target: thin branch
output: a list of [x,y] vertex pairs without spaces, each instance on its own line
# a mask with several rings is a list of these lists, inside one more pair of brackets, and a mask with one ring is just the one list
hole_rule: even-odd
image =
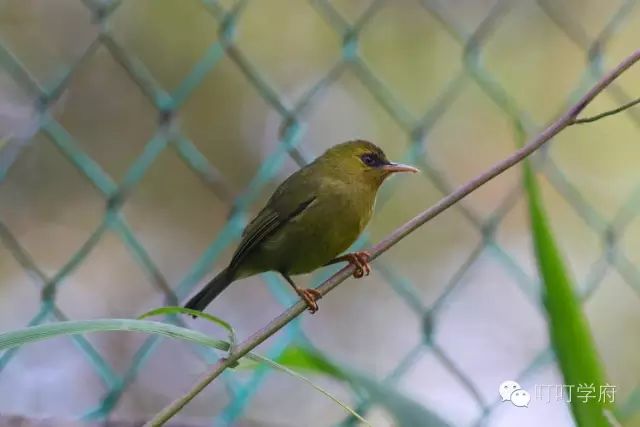
[[589,117],[574,120],[573,124],[581,124],[594,122],[608,116],[614,115],[632,107],[640,103],[640,98],[638,98],[614,109]]
[[[596,83],[580,100],[558,119],[524,146],[505,159],[496,164],[443,198],[437,203],[395,230],[387,237],[371,248],[370,252],[372,259],[375,259],[409,234],[453,205],[489,181],[515,165],[537,150],[561,131],[569,126],[580,122],[577,117],[592,100],[620,75],[640,59],[640,49],[638,49],[615,68]],[[220,359],[186,394],[172,402],[144,426],[159,426],[165,423],[226,369],[282,328],[306,309],[306,304],[300,301],[273,319],[270,323],[238,345],[233,353],[226,358]],[[354,270],[354,266],[347,266],[328,279],[316,289],[324,296],[351,275]],[[604,114],[603,117],[616,113],[616,111]]]

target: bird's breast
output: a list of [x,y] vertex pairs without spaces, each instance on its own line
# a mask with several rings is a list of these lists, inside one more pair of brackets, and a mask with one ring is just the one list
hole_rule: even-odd
[[271,256],[279,259],[280,270],[292,274],[301,274],[310,272],[322,266],[346,250],[358,237],[365,228],[371,217],[374,199],[359,197],[353,197],[350,193],[342,194],[334,192],[332,196],[325,194],[320,196],[300,215],[292,220],[284,227],[265,243],[264,250],[270,252]]

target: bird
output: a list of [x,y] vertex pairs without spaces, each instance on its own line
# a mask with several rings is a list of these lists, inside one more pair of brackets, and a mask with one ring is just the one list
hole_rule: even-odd
[[318,310],[317,300],[322,296],[316,289],[298,287],[290,276],[309,273],[321,267],[341,262],[345,262],[354,265],[353,277],[360,278],[370,273],[370,254],[364,250],[342,255],[356,240],[371,219],[377,193],[385,179],[397,172],[419,172],[415,167],[389,161],[383,150],[373,143],[363,140],[351,140],[331,147],[313,161],[291,175],[279,185],[260,212],[248,224],[243,231],[241,240],[229,264],[212,279],[184,305],[187,309],[202,311],[225,289],[233,282],[254,275],[270,271],[278,272],[290,284],[312,314]]

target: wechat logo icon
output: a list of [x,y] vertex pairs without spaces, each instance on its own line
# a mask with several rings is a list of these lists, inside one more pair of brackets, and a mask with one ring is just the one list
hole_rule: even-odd
[[510,401],[514,406],[519,407],[527,407],[531,399],[530,394],[526,390],[522,389],[520,385],[516,381],[508,380],[501,383],[498,391],[503,401]]

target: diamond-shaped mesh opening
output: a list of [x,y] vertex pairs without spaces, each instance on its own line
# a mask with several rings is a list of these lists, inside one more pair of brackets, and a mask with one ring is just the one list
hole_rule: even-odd
[[[281,121],[280,115],[251,83],[230,58],[224,57],[209,74],[204,77],[198,88],[180,110],[179,116],[184,134],[215,169],[219,180],[232,191],[239,192],[248,185],[254,173],[268,154],[265,145],[267,141],[273,146],[277,145],[278,131]],[[232,125],[238,119],[246,122],[246,126],[240,127]],[[232,203],[232,197],[237,194],[228,194],[227,204]]]
[[[210,243],[216,232],[224,226],[224,218],[210,215],[214,212],[224,212],[227,208],[227,201],[219,199],[208,187],[173,151],[167,150],[158,156],[138,185],[133,189],[122,209],[141,244],[146,248],[159,269],[171,283],[177,283],[197,260]],[[190,223],[189,227],[175,226],[183,222]]]
[[73,75],[66,85],[65,94],[56,105],[61,104],[56,115],[61,124],[79,143],[88,154],[116,179],[120,180],[130,165],[139,155],[147,141],[152,137],[155,130],[157,112],[138,86],[115,59],[107,49],[100,47],[75,70]]
[[[618,120],[605,122],[596,129],[585,129],[577,128],[571,130],[572,135],[562,135],[558,137],[559,144],[551,148],[553,166],[551,172],[559,178],[564,181],[588,203],[604,218],[609,219],[613,218],[631,196],[639,183],[633,179],[635,175],[635,167],[629,159],[640,155],[640,148],[634,142],[634,135],[637,135],[638,124],[627,117],[622,117]],[[599,146],[612,134],[619,135],[621,139],[618,143],[606,150],[598,150],[597,154],[587,148]],[[599,103],[605,108],[610,108],[612,101]]]
[[[311,4],[295,0],[273,0],[267,9],[258,2],[249,3],[238,18],[237,35],[235,45],[261,73],[266,80],[273,83],[274,87],[289,100],[293,100],[295,96],[308,90],[320,78],[326,75],[340,58],[340,37],[314,10]],[[287,10],[286,14],[280,14],[281,10]]]
[[[140,312],[162,301],[156,291],[150,285],[150,281],[130,253],[127,247],[115,233],[108,231],[103,234],[97,244],[91,250],[81,264],[66,278],[57,295],[57,300],[61,308],[72,318],[100,318],[109,315],[116,317],[122,317],[132,312]],[[122,292],[126,292],[126,298],[123,298]]]
[[[62,266],[87,240],[102,220],[103,206],[99,193],[95,189],[54,145],[51,140],[39,133],[22,149],[5,178],[0,184],[0,216],[19,242],[31,255],[39,266],[47,272],[52,273]],[[51,250],[50,242],[58,242],[55,251]]]
[[[362,55],[373,72],[386,82],[398,99],[412,111],[419,114],[427,108],[433,96],[439,92],[461,68],[459,62],[451,59],[460,57],[462,48],[451,35],[447,33],[437,19],[421,6],[418,2],[410,0],[402,0],[381,6],[367,23],[360,37]],[[405,22],[406,26],[395,26],[394,22]]]
[[[579,82],[584,69],[583,60],[584,54],[554,23],[534,1],[520,7],[513,7],[505,13],[505,18],[497,22],[494,29],[483,42],[483,49],[486,53],[486,68],[501,84],[518,106],[537,122],[544,123],[555,117]],[[556,74],[554,79],[549,79],[547,75],[537,72],[539,65],[564,60],[563,72]],[[544,91],[544,98],[537,95]]]
[[[378,1],[149,1],[131,2],[87,0],[82,2],[4,2],[0,11],[0,330],[52,321],[109,316],[133,317],[154,306],[181,301],[213,270],[225,264],[240,233],[239,223],[258,210],[280,180],[336,142],[354,138],[374,139],[392,158],[419,165],[423,175],[395,179],[382,190],[375,218],[363,240],[369,244],[523,143],[516,126],[537,129],[636,46],[640,31],[638,2]],[[495,387],[508,377],[528,385],[563,382],[550,354],[518,167],[413,234],[374,263],[375,273],[366,280],[349,283],[323,300],[319,314],[296,321],[259,348],[273,358],[295,339],[307,340],[344,363],[394,387],[455,425],[572,425],[566,405],[536,405],[523,412],[500,403]],[[610,379],[619,386],[618,400],[628,426],[639,417],[640,386],[636,360],[640,283],[636,239],[640,210],[640,184],[634,163],[640,114],[631,110],[593,126],[573,127],[555,139],[536,164],[554,231],[576,280]],[[128,419],[139,422],[193,382],[204,367],[207,354],[188,346],[139,335],[114,335],[60,339],[0,355],[0,413]],[[223,425],[345,425],[340,410],[299,384],[266,371],[239,371],[225,376],[190,404],[183,416],[190,422]],[[269,274],[232,286],[210,309],[233,324],[242,337],[256,331],[295,299],[279,277]],[[317,378],[320,383],[367,414],[375,426],[395,423],[392,412],[343,384]],[[629,71],[587,110],[595,114],[633,99],[640,89],[637,69]],[[193,326],[219,337],[222,333],[213,326],[194,321]],[[323,273],[299,279],[302,285],[314,283]]]
[[42,84],[50,84],[64,75],[78,62],[97,36],[97,27],[92,23],[90,11],[79,2],[65,2],[59,5],[55,5],[45,1],[34,1],[26,5],[21,2],[9,1],[0,6],[0,37],[3,41],[3,45],[25,65],[27,70]]
[[153,76],[164,89],[171,91],[176,90],[189,75],[200,61],[204,60],[208,49],[218,41],[218,26],[214,17],[209,14],[201,2],[196,0],[186,0],[178,7],[171,1],[143,0],[136,2],[123,2],[114,12],[109,21],[111,25],[110,35],[118,48],[126,51],[134,60],[142,62]]
[[[520,290],[515,282],[498,262],[485,255],[480,257],[462,279],[461,285],[444,305],[437,318],[438,326],[436,340],[441,348],[478,387],[486,401],[491,401],[496,391],[489,385],[501,383],[501,376],[514,378],[530,364],[535,355],[548,344],[542,315],[536,305]],[[471,343],[478,350],[473,353],[464,352],[464,348]],[[527,336],[527,341],[521,341],[517,337]],[[508,321],[508,319],[518,319],[518,321]]]
[[[426,137],[427,162],[437,171],[449,188],[455,188],[487,169],[499,159],[506,157],[514,149],[513,130],[509,118],[504,116],[497,105],[474,83],[465,86],[455,100],[451,102],[442,118],[435,123]],[[519,183],[520,175],[519,167],[515,167],[468,197],[464,203],[478,217],[485,218],[501,208],[502,203]],[[468,117],[462,123],[459,117]]]

